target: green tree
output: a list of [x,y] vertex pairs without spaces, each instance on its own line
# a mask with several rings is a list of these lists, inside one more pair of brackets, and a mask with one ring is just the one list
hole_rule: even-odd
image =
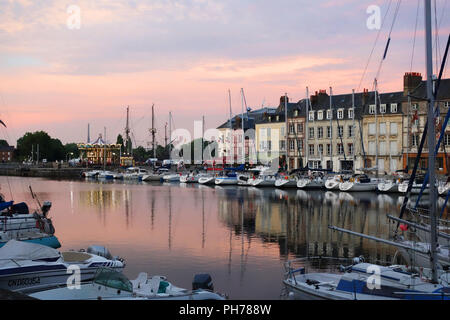
[[7,141],[5,140],[0,140],[0,147],[8,147],[9,145]]
[[116,144],[120,144],[121,146],[121,152],[123,155],[124,151],[124,142],[123,138],[121,134],[120,133],[117,137]]
[[[80,154],[78,147],[76,143],[69,143],[64,145],[64,150],[65,154],[68,159],[73,158],[78,158]],[[71,154],[72,153],[74,154]]]
[[19,160],[27,159],[31,157],[32,149],[34,152],[33,159],[36,159],[37,155],[37,147],[39,144],[39,160],[46,159],[49,161],[61,160],[65,159],[64,147],[59,139],[52,139],[46,132],[42,131],[38,131],[33,133],[28,132],[22,137],[17,140],[17,153]]
[[133,156],[135,161],[144,162],[151,156],[151,151],[146,151],[141,145],[133,150]]

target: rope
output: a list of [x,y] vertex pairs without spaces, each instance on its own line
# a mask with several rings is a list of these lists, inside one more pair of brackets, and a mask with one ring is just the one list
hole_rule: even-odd
[[410,72],[412,72],[413,62],[415,49],[416,37],[418,23],[418,19],[420,6],[420,0],[418,0],[417,3],[417,8],[416,17],[414,33],[413,42],[412,52],[410,66]]

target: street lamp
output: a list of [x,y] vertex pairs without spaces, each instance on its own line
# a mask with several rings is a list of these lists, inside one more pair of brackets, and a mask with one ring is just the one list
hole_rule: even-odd
[[74,153],[72,152],[69,153],[67,153],[66,156],[66,162],[68,162],[68,155],[70,154],[72,157]]

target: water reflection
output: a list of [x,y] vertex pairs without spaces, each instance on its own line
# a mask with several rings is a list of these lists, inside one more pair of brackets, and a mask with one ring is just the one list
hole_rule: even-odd
[[[330,230],[327,226],[332,225],[387,239],[394,226],[387,221],[386,214],[398,215],[404,197],[396,195],[378,195],[374,193],[349,193],[261,188],[234,186],[211,186],[129,182],[57,181],[33,179],[33,188],[42,200],[53,201],[52,215],[57,235],[62,243],[64,249],[78,249],[93,244],[105,245],[116,255],[124,256],[127,261],[126,275],[135,278],[140,271],[166,275],[173,281],[185,287],[191,287],[191,277],[194,273],[205,272],[211,273],[216,288],[227,293],[234,299],[278,299],[282,287],[283,261],[293,258],[323,256],[339,258],[351,258],[362,255],[371,262],[392,262],[397,249],[389,246]],[[15,177],[10,184],[18,186],[13,191],[16,200],[28,197],[27,191],[19,188],[26,183]],[[420,205],[426,206],[430,199],[424,197]],[[448,208],[444,209],[444,219],[447,215]],[[329,264],[322,264],[321,268],[328,268]]]

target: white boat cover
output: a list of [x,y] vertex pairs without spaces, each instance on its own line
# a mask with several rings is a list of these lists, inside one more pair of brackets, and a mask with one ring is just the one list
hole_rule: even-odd
[[32,260],[47,259],[58,258],[60,255],[59,251],[53,248],[43,245],[14,240],[9,240],[4,246],[0,248],[0,260]]

